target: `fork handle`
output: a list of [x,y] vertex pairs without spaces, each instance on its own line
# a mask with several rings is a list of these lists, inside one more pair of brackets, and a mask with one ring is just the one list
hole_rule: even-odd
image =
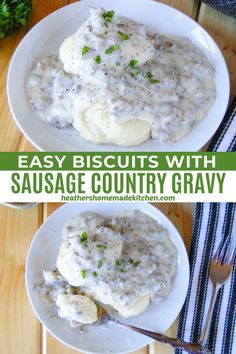
[[221,285],[217,283],[216,285],[213,285],[213,288],[210,303],[206,318],[199,341],[203,346],[205,346],[207,345],[209,329],[213,312],[218,294],[221,287]]
[[209,350],[205,348],[200,344],[194,343],[188,343],[176,338],[170,338],[164,335],[158,333],[143,329],[139,328],[138,327],[126,324],[112,318],[112,322],[117,324],[120,326],[125,327],[142,334],[152,338],[160,342],[168,344],[177,349],[182,349],[189,353],[194,354],[211,354]]

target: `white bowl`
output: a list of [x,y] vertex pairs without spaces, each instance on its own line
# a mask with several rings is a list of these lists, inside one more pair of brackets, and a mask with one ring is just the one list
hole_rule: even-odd
[[138,316],[132,318],[127,322],[153,331],[164,332],[170,327],[178,315],[182,307],[186,297],[189,281],[189,266],[187,253],[181,237],[176,229],[167,217],[162,214],[158,209],[147,203],[108,203],[96,202],[94,203],[68,203],[56,210],[39,229],[33,240],[28,253],[26,265],[26,285],[29,298],[32,306],[41,323],[46,326],[49,332],[65,344],[77,350],[89,353],[96,353],[103,354],[108,353],[119,354],[137,350],[149,344],[153,340],[129,330],[107,324],[105,325],[91,325],[86,333],[80,335],[77,330],[70,327],[67,321],[53,316],[53,305],[47,305],[41,301],[34,287],[34,282],[35,276],[44,270],[48,270],[55,265],[58,253],[62,240],[61,230],[64,224],[69,218],[79,212],[89,210],[94,211],[102,215],[110,217],[124,210],[130,210],[134,209],[139,210],[149,215],[155,219],[168,230],[170,236],[178,251],[177,271],[173,283],[171,291],[167,298],[159,304],[152,303],[145,312]]
[[[229,95],[229,80],[227,68],[223,57],[216,43],[200,25],[184,14],[175,9],[157,2],[148,0],[83,0],[62,8],[43,19],[26,35],[15,51],[9,69],[7,86],[10,109],[18,126],[30,142],[40,150],[45,151],[162,151],[197,151],[208,142],[217,129],[223,118],[227,107]],[[189,134],[174,144],[157,144],[150,139],[145,143],[134,147],[124,148],[113,145],[95,145],[86,141],[80,137],[78,132],[73,128],[59,130],[49,126],[40,119],[29,107],[24,86],[26,77],[37,61],[50,54],[57,54],[60,46],[64,39],[75,32],[81,24],[89,15],[89,6],[97,7],[101,6],[106,9],[114,9],[117,14],[129,17],[144,24],[150,32],[158,32],[164,34],[172,34],[187,37],[203,51],[215,69],[215,81],[217,93],[216,100],[205,118],[196,125]]]

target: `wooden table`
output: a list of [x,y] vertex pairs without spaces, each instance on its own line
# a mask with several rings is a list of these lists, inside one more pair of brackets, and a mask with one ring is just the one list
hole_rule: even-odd
[[[26,293],[24,279],[25,261],[29,245],[35,232],[42,223],[59,205],[52,202],[52,204],[42,204],[32,210],[17,211],[0,205],[0,329],[0,354],[71,354],[76,352],[66,347],[49,335],[36,318],[29,304]],[[35,151],[34,147],[26,140],[13,122],[8,106],[6,96],[6,78],[9,61],[18,43],[25,34],[34,24],[53,11],[74,1],[54,0],[34,0],[34,13],[28,26],[18,32],[14,36],[8,37],[0,42],[0,138],[0,151]],[[236,20],[218,12],[195,0],[162,0],[161,2],[168,4],[181,10],[196,20],[209,32],[219,45],[225,57],[230,72],[231,82],[231,99],[236,93],[236,73],[235,69],[236,57]],[[157,205],[174,223],[182,235],[187,248],[190,246],[194,204],[165,203]],[[139,351],[135,354],[170,354],[174,351],[167,346],[155,343]],[[176,336],[177,322],[168,331],[169,335]]]

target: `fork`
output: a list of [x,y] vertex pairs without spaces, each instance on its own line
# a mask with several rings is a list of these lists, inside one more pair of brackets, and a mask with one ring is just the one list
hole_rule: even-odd
[[230,240],[228,236],[225,241],[222,238],[213,256],[210,266],[209,276],[212,283],[213,287],[210,303],[205,322],[199,341],[199,342],[203,347],[207,347],[209,330],[213,312],[219,291],[222,287],[228,280],[231,274],[236,256],[236,244],[232,247],[233,240]]
[[189,353],[194,354],[210,354],[209,350],[199,343],[188,343],[181,340],[177,338],[171,338],[159,333],[154,332],[141,328],[131,325],[125,323],[117,319],[112,316],[104,305],[99,302],[98,303],[100,311],[100,322],[98,323],[107,323],[119,326],[120,327],[124,327],[152,338],[160,342],[168,344],[177,349],[182,349]]
[[121,327],[125,327],[154,339],[160,342],[168,344],[177,349],[182,349],[191,354],[211,354],[207,346],[209,329],[214,308],[219,291],[228,280],[231,274],[236,255],[236,243],[232,250],[232,241],[227,237],[225,242],[222,238],[213,256],[210,266],[209,276],[213,285],[213,289],[209,308],[204,326],[198,343],[188,343],[177,338],[171,338],[159,333],[153,332],[148,330],[124,323],[110,315],[110,314],[103,304],[99,303],[99,307],[103,310],[100,317],[101,323],[109,323],[117,325]]

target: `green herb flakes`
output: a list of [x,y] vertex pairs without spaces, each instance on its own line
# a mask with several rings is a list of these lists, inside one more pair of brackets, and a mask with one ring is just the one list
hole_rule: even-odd
[[86,270],[81,270],[81,275],[83,279],[85,279],[87,272]]
[[102,251],[104,251],[108,249],[108,246],[106,245],[100,244],[96,246],[98,247],[97,248],[101,250]]
[[103,259],[100,259],[97,265],[98,270],[99,269],[102,268],[102,267],[104,264],[106,260],[104,259],[106,258],[101,258]]
[[123,41],[128,40],[130,37],[126,34],[120,31],[118,33]]
[[129,258],[129,263],[133,265],[135,267],[137,267],[140,263],[140,261],[137,261],[131,258]]
[[105,25],[108,26],[109,22],[110,24],[115,13],[112,9],[111,11],[108,11],[103,14],[103,18],[105,19]]
[[125,273],[126,271],[124,267],[120,267],[119,270],[120,272]]
[[120,272],[125,273],[126,271],[124,265],[123,265],[121,260],[117,259],[115,262],[115,265],[118,267]]
[[98,275],[96,271],[93,271],[92,274],[93,277],[97,277],[97,275]]
[[129,66],[131,69],[135,69],[138,63],[138,61],[134,59],[129,62]]
[[115,262],[115,265],[118,267],[120,267],[122,263],[121,262],[121,261],[117,259]]
[[105,50],[105,54],[112,54],[114,51],[119,50],[120,50],[120,45],[114,45]]
[[132,69],[131,75],[133,78],[137,79],[137,78],[140,73],[141,72],[137,69],[133,70]]
[[98,54],[94,59],[94,61],[98,64],[102,63],[100,62],[102,61],[100,56]]
[[81,239],[80,239],[82,243],[87,243],[88,241],[88,235],[86,231],[84,231],[81,236]]
[[88,52],[92,49],[86,46],[85,45],[82,49],[81,53],[82,55],[83,56],[88,53]]
[[153,84],[159,83],[160,81],[156,79],[153,78],[153,74],[149,71],[148,73],[147,71],[145,78],[146,76],[147,81],[148,80]]
[[135,59],[134,59],[129,62],[129,66],[131,69],[130,74],[133,78],[137,79],[138,75],[140,74],[140,70],[137,67],[138,61]]

